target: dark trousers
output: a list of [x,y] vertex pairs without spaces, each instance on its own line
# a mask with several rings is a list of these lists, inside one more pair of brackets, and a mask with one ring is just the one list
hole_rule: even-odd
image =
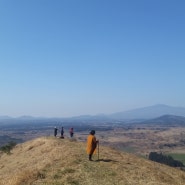
[[92,154],[89,154],[89,160],[92,160]]

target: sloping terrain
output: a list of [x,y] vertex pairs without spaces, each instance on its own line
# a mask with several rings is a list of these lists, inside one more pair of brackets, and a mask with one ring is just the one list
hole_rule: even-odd
[[185,126],[185,117],[181,116],[169,115],[163,115],[163,116],[156,118],[144,121],[142,123],[149,125],[154,124],[154,125],[167,126]]
[[95,155],[92,162],[88,161],[88,157],[85,151],[86,144],[75,140],[54,138],[52,137],[42,137],[18,145],[12,150],[10,155],[3,153],[0,154],[0,185],[96,185],[170,185],[185,185],[185,172],[141,158],[139,158],[131,154],[120,152],[107,147],[99,146],[99,161],[98,158],[98,154]]

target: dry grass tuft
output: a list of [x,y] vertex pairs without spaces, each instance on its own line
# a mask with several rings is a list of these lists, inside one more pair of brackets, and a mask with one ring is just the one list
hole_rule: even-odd
[[172,185],[185,185],[185,173],[177,169],[149,161],[145,159],[139,158],[134,155],[126,153],[122,153],[107,147],[100,146],[100,156],[99,161],[96,154],[93,162],[89,162],[85,150],[85,144],[74,139],[63,139],[48,137],[43,137],[17,145],[12,151],[12,155],[0,154],[0,184],[3,185],[93,185],[95,184],[100,185],[104,184],[109,185]]

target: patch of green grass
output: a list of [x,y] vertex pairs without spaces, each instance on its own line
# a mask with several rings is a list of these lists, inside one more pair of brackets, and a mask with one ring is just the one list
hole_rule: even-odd
[[180,161],[185,165],[185,154],[173,153],[169,153],[168,155],[172,157],[174,159]]

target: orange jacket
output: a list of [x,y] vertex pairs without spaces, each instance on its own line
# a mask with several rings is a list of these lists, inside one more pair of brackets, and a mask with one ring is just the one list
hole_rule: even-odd
[[87,154],[95,154],[96,153],[96,149],[95,151],[97,144],[96,137],[95,136],[90,134],[87,139],[87,149],[86,147]]

